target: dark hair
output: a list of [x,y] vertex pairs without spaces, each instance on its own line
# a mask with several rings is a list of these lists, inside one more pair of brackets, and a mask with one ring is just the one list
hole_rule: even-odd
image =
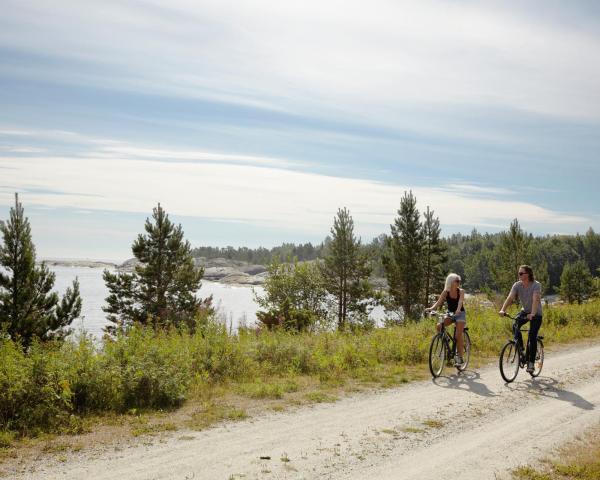
[[528,265],[521,265],[519,268],[519,270],[524,270],[527,272],[529,279],[529,281],[534,282],[535,280],[535,279],[532,267]]

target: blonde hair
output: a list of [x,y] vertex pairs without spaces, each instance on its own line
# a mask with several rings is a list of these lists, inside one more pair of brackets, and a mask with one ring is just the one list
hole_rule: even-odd
[[445,289],[446,291],[450,291],[452,285],[456,280],[461,281],[461,277],[457,274],[453,273],[451,273],[446,277],[445,284]]

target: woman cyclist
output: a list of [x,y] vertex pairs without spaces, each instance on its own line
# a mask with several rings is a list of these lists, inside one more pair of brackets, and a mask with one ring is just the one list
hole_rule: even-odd
[[518,268],[519,281],[514,283],[499,313],[503,317],[507,309],[517,298],[522,307],[515,324],[517,338],[522,342],[522,336],[520,331],[520,327],[529,321],[530,324],[527,349],[528,353],[527,364],[527,372],[532,373],[534,370],[534,363],[537,351],[537,335],[542,323],[541,284],[535,280],[532,268],[528,265],[523,265]]
[[[460,288],[461,277],[454,273],[450,273],[447,277],[445,283],[445,288],[434,305],[426,309],[426,311],[431,311],[440,307],[446,301],[448,312],[452,315],[445,318],[443,323],[447,326],[456,321],[456,333],[457,349],[455,357],[455,364],[460,367],[463,363],[464,341],[463,331],[466,325],[466,312],[464,306],[464,290]],[[436,326],[438,333],[441,329],[441,323]]]

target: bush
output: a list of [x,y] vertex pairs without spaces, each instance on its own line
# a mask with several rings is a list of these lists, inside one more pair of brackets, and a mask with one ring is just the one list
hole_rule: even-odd
[[[86,336],[65,342],[33,343],[28,349],[9,339],[0,339],[0,430],[6,439],[14,432],[31,435],[44,431],[81,431],[81,416],[105,411],[120,412],[141,408],[171,408],[179,406],[192,391],[201,395],[216,385],[232,383],[235,391],[252,398],[277,398],[298,389],[297,375],[309,375],[327,384],[343,384],[349,377],[368,382],[384,380],[389,384],[399,381],[392,372],[405,372],[405,366],[422,364],[427,358],[430,340],[435,331],[435,320],[429,319],[421,322],[365,331],[349,332],[292,333],[281,330],[256,332],[246,329],[230,336],[225,327],[210,322],[191,333],[183,329],[157,332],[148,327],[132,327],[126,336],[122,334],[99,345]],[[600,335],[600,300],[583,304],[545,307],[542,329],[547,344]],[[473,356],[494,357],[511,334],[511,320],[500,317],[492,310],[469,304],[467,308]]]

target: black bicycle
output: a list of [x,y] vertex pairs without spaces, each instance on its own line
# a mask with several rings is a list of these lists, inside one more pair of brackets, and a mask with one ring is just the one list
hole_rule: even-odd
[[440,376],[446,364],[455,366],[459,373],[465,371],[469,363],[471,347],[471,343],[467,326],[464,330],[464,348],[463,363],[459,365],[454,362],[456,351],[456,324],[452,336],[448,333],[448,329],[444,324],[444,320],[449,317],[453,319],[454,315],[450,313],[440,314],[432,312],[431,315],[438,315],[439,322],[441,322],[441,330],[433,336],[429,351],[429,366],[431,374],[435,378]]
[[[502,378],[508,383],[514,381],[518,374],[519,368],[523,368],[527,365],[528,351],[528,347],[524,349],[522,334],[517,336],[517,322],[518,318],[505,314],[505,315],[513,320],[513,339],[508,341],[501,350],[499,361],[499,367]],[[529,374],[534,378],[540,375],[543,367],[544,355],[543,336],[537,335],[537,350],[534,365],[534,371]],[[520,327],[519,332],[529,332],[529,329],[524,329]]]

